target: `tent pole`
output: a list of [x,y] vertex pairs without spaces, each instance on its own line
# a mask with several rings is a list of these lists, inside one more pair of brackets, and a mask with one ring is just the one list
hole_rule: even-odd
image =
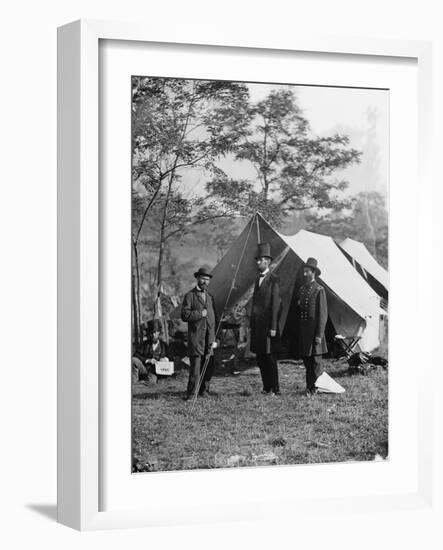
[[257,236],[257,242],[258,244],[261,243],[261,237],[260,233],[259,218],[258,213],[256,213],[255,218],[256,216],[256,220]]
[[[219,318],[219,320],[215,330],[215,336],[217,336],[219,329],[221,325],[223,315],[225,311],[231,295],[235,285],[236,277],[237,277],[241,262],[242,262],[245,252],[251,233],[253,225],[253,220],[249,226],[248,232],[240,257],[238,261],[228,294],[226,298],[224,306]],[[211,349],[206,357],[205,361],[195,388],[194,395],[192,401],[191,409],[190,413],[192,414],[194,410],[196,403],[199,391],[201,384],[206,372],[210,358],[213,354],[213,350]],[[257,222],[257,229],[259,232],[259,227]],[[256,213],[257,221],[258,223],[258,216]]]

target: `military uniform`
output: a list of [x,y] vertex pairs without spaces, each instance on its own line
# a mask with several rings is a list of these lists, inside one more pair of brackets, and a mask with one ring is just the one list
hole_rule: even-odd
[[[208,292],[195,287],[184,296],[181,313],[182,320],[188,323],[188,353],[190,360],[190,367],[188,384],[187,389],[187,396],[191,397],[195,390],[196,385],[200,377],[202,367],[215,339],[217,322],[216,317],[216,310],[213,296]],[[212,376],[213,366],[213,358],[209,363],[199,389],[199,394],[202,395],[209,390],[209,382]],[[207,316],[203,317],[202,312],[205,308],[207,311]]]
[[318,357],[328,352],[324,333],[328,315],[326,296],[324,287],[315,280],[302,285],[299,290],[297,303],[299,315],[299,324],[297,333],[298,349],[298,355],[303,359],[306,369],[306,375],[307,389],[312,392],[315,388],[315,383],[318,377],[322,374],[324,370]]

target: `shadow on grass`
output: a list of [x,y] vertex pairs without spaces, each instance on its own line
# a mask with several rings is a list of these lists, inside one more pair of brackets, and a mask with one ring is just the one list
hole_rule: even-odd
[[242,373],[252,368],[257,367],[255,360],[248,360],[240,359],[236,364],[233,360],[225,363],[216,363],[213,376],[221,378],[234,375],[234,373]]
[[163,397],[173,397],[182,398],[185,394],[185,390],[174,390],[176,391],[168,390],[163,390],[159,388],[159,389],[155,391],[133,394],[133,400],[145,400],[150,399],[154,400]]
[[[351,377],[348,372],[348,367],[347,367],[340,370],[334,370],[332,374],[331,375],[334,379],[339,378],[337,379],[344,378],[349,378]],[[328,370],[327,366],[326,368],[326,372],[330,373],[330,371],[331,369]]]

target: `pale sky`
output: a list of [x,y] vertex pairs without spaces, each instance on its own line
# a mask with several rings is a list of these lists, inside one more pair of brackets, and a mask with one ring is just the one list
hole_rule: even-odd
[[[348,135],[350,139],[350,146],[362,151],[361,163],[335,174],[339,178],[345,179],[350,183],[346,193],[352,195],[362,191],[379,191],[386,196],[388,192],[389,166],[389,92],[385,90],[359,89],[309,86],[290,86],[295,89],[298,103],[309,122],[313,133],[317,135],[328,135],[338,132]],[[229,157],[222,160],[219,164],[231,177],[254,179],[256,174],[251,164],[246,161],[235,161]],[[189,170],[184,174],[183,182],[189,193],[203,191],[207,176],[203,171]],[[286,87],[286,85],[248,84],[252,101],[262,100],[271,90]]]
[[[347,134],[350,138],[350,145],[355,148],[364,152],[360,164],[342,172],[343,177],[349,181],[349,193],[354,194],[360,191],[378,190],[386,195],[389,175],[389,92],[385,90],[359,89],[310,86],[290,86],[295,89],[298,102],[310,124],[313,132],[319,135],[326,135],[338,132]],[[249,84],[250,94],[253,101],[261,100],[273,89],[278,89],[279,85]],[[368,158],[369,154],[365,150],[368,144],[368,140],[372,140],[373,150],[379,158],[375,162]],[[368,136],[371,124],[368,118],[369,109],[375,113],[372,124],[374,129],[372,135]]]

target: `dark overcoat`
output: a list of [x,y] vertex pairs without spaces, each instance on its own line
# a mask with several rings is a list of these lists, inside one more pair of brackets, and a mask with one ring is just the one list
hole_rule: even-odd
[[[298,329],[297,333],[298,351],[298,356],[303,357],[321,355],[328,352],[324,333],[328,316],[328,312],[325,288],[315,281],[302,285],[299,290],[297,303],[298,309]],[[321,343],[314,342],[316,337],[321,338]]]
[[[182,305],[181,316],[182,320],[188,323],[188,352],[189,356],[199,356],[203,355],[209,351],[210,347],[215,340],[216,332],[217,320],[215,304],[213,296],[208,292],[200,292],[195,288],[185,294]],[[202,312],[205,308],[207,311],[207,316],[203,318]]]
[[[252,303],[250,323],[251,335],[251,351],[257,354],[265,354],[277,352],[279,347],[279,321],[281,306],[281,302],[279,280],[275,274],[268,273],[264,278],[260,286],[258,278],[256,281],[252,298]],[[269,334],[270,330],[278,331],[276,337],[271,338]]]

